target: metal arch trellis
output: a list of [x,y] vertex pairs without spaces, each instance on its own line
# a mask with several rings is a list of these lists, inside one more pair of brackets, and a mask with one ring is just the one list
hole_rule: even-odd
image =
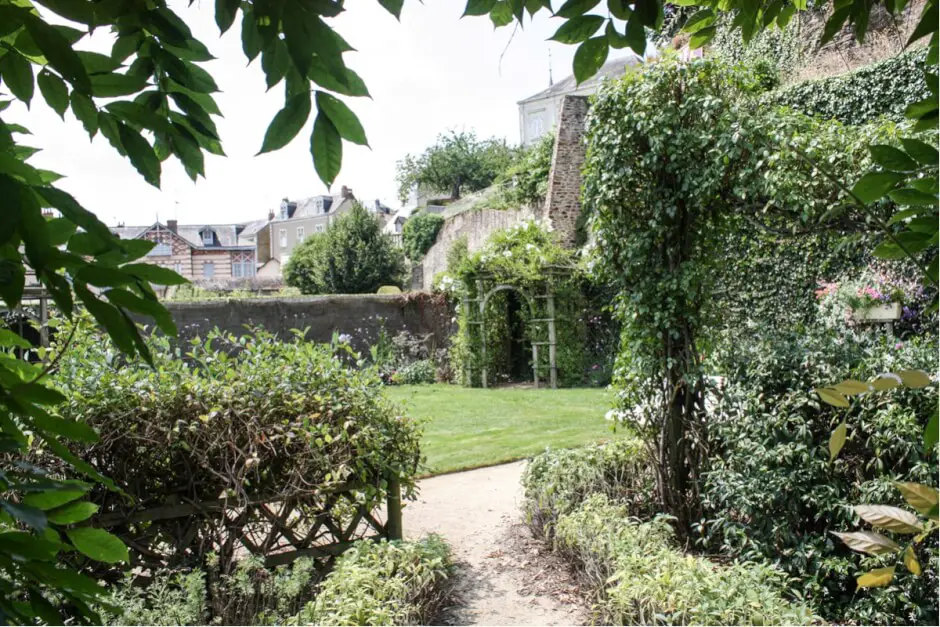
[[[547,332],[544,340],[532,340],[532,362],[534,387],[538,388],[540,383],[539,369],[540,371],[539,357],[540,347],[548,347],[548,383],[552,389],[557,389],[558,374],[557,367],[557,345],[554,286],[557,277],[569,275],[571,269],[564,266],[550,266],[545,268],[545,279],[538,282],[534,288],[529,288],[508,282],[498,282],[493,274],[479,274],[472,278],[475,288],[475,293],[472,297],[465,285],[461,304],[466,312],[468,324],[467,332],[472,340],[474,335],[478,336],[480,349],[480,381],[483,388],[488,388],[486,357],[487,353],[486,332],[486,307],[491,297],[500,291],[513,290],[522,295],[528,305],[530,313],[529,323],[544,324]],[[468,353],[465,364],[466,382],[468,387],[472,385],[474,362],[472,354]],[[537,318],[536,302],[545,300],[545,318]],[[474,312],[478,315],[478,319],[474,318]]]

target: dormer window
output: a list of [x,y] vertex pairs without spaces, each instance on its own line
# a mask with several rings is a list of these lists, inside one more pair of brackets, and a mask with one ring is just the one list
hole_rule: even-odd
[[200,231],[202,242],[204,246],[210,246],[214,245],[214,231],[208,227]]

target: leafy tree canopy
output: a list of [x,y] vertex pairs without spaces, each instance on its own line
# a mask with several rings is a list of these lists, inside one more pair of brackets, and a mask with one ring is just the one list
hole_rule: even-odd
[[452,199],[458,199],[463,191],[476,191],[488,187],[512,162],[517,152],[504,141],[494,138],[479,140],[474,132],[452,132],[439,135],[435,144],[429,147],[419,156],[407,155],[397,163],[397,177],[400,199],[405,202],[413,186],[424,186],[431,190],[449,193]]
[[402,285],[404,270],[404,258],[402,250],[396,247],[389,236],[383,233],[378,219],[357,203],[349,212],[339,217],[326,232],[310,237],[295,249],[284,269],[284,277],[288,285],[299,288],[304,294],[340,294],[375,293],[379,287],[386,285]]

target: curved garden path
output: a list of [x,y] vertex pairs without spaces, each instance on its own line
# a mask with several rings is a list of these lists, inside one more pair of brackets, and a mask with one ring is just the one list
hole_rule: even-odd
[[448,624],[461,625],[582,625],[589,621],[589,613],[585,608],[578,589],[563,565],[529,536],[528,532],[520,523],[521,475],[525,462],[507,464],[430,478],[419,482],[420,493],[417,501],[407,503],[403,513],[403,525],[406,538],[416,538],[429,533],[441,534],[452,548],[458,567],[455,604],[442,619]]

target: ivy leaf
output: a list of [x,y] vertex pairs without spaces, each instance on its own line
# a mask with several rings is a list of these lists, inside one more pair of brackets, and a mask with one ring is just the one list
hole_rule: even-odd
[[582,83],[595,75],[607,59],[609,48],[608,41],[606,36],[602,36],[589,39],[581,44],[578,48],[574,56],[573,65],[574,74],[578,84]]
[[893,540],[875,532],[864,531],[845,533],[831,532],[853,550],[871,555],[879,555],[896,551],[901,548]]
[[873,144],[869,148],[873,160],[879,165],[887,170],[898,172],[910,172],[918,169],[917,163],[901,150],[892,146],[887,145]]
[[64,119],[65,113],[69,106],[69,96],[68,89],[65,83],[57,76],[45,70],[38,75],[37,80],[38,85],[45,101],[57,114]]
[[922,532],[924,529],[917,516],[905,510],[896,507],[881,505],[858,505],[852,509],[865,521],[876,527],[903,534],[914,534]]
[[841,422],[830,436],[829,443],[830,462],[834,461],[844,446],[846,440],[847,430],[846,422]]
[[365,132],[356,114],[343,102],[327,93],[318,91],[316,97],[317,107],[319,111],[326,114],[342,138],[359,145],[369,146]]
[[894,172],[878,171],[880,172],[870,172],[864,175],[855,185],[852,190],[853,194],[857,196],[861,201],[867,204],[875,201],[881,198],[900,181],[903,180],[904,176]]
[[584,41],[591,37],[602,26],[605,21],[603,17],[594,15],[585,15],[569,20],[558,29],[550,39],[561,43],[570,44],[579,43]]
[[858,588],[863,588],[882,587],[889,584],[893,579],[896,567],[892,566],[872,570],[862,575],[857,578],[857,584]]
[[220,34],[224,34],[233,24],[240,5],[240,0],[216,0],[215,5],[215,20],[220,30]]
[[496,4],[496,0],[468,0],[463,16],[480,16],[488,14]]
[[310,92],[305,91],[294,96],[287,101],[284,108],[277,113],[271,122],[266,132],[262,146],[257,154],[261,154],[282,148],[290,142],[300,131],[306,123],[311,110]]
[[925,165],[932,166],[940,162],[940,152],[935,148],[918,139],[910,138],[902,138],[901,141],[907,154],[912,157],[917,161]]
[[109,563],[129,562],[128,549],[119,538],[102,529],[87,527],[74,528],[65,532],[71,542],[80,552],[94,560]]
[[29,106],[34,92],[34,81],[31,63],[15,50],[9,49],[0,59],[0,78],[3,84],[8,87],[12,95]]
[[316,117],[311,138],[311,154],[313,158],[315,168],[321,180],[329,188],[335,180],[341,168],[342,160],[342,140],[337,130],[330,120],[324,113],[320,112]]
[[918,576],[922,573],[921,568],[913,549],[913,546],[909,545],[905,550],[903,560],[905,566],[913,575]]

